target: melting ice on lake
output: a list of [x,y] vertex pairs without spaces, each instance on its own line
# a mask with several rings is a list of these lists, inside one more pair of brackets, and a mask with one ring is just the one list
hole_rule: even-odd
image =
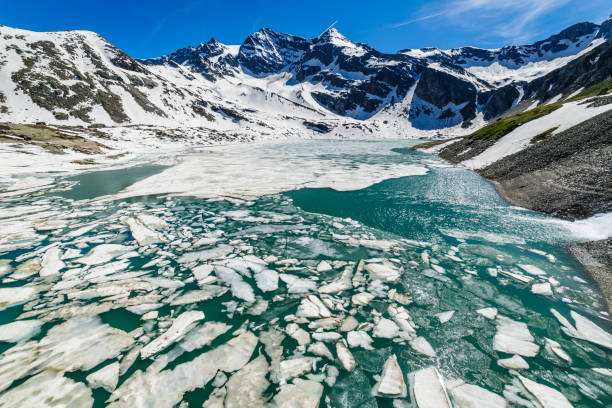
[[[575,238],[567,224],[509,206],[498,197],[490,185],[468,170],[450,167],[430,156],[391,148],[410,146],[408,142],[318,142],[211,148],[126,189],[118,195],[75,200],[41,189],[3,197],[0,203],[0,406],[21,406],[206,407],[480,407],[606,407],[612,405],[612,339],[602,299],[561,247]],[[312,188],[284,193],[303,186]]]

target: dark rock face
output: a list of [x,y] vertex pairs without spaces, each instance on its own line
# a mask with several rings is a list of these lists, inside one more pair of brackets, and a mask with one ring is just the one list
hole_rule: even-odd
[[310,41],[303,38],[287,34],[277,33],[270,29],[265,28],[250,35],[241,46],[237,58],[240,64],[250,72],[256,76],[260,76],[281,71],[291,64],[300,59],[305,52],[309,49]]
[[526,97],[536,98],[541,101],[545,101],[559,94],[568,95],[575,91],[600,83],[610,78],[612,71],[612,40],[608,40],[588,53],[570,62],[566,65],[542,77],[536,79],[525,85],[525,93]]
[[422,73],[415,91],[415,95],[439,108],[443,108],[450,103],[457,105],[467,102],[471,102],[476,100],[477,92],[476,87],[471,83],[439,70],[430,68],[426,68]]
[[503,158],[479,171],[480,175],[497,182],[499,192],[512,203],[561,218],[573,220],[612,211],[612,192],[610,180],[612,180],[612,109],[560,133],[548,137],[542,141],[521,151]]
[[516,87],[511,85],[508,85],[490,92],[482,93],[479,96],[479,104],[485,105],[484,114],[484,119],[489,120],[498,116],[510,109],[519,98],[520,94]]

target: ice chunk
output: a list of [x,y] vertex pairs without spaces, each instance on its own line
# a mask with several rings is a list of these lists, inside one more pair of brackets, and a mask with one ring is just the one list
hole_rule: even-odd
[[145,246],[157,243],[163,240],[161,234],[145,226],[139,222],[132,218],[128,218],[125,222],[130,229],[132,235],[139,245]]
[[244,282],[241,276],[231,268],[218,265],[215,268],[215,274],[219,280],[223,281],[229,285],[233,296],[246,301],[247,302],[255,302],[255,296],[252,287],[248,283]]
[[295,358],[284,360],[280,362],[280,378],[282,384],[292,379],[303,375],[311,371],[316,360],[311,357],[303,357],[299,358]]
[[258,342],[257,336],[247,331],[231,340],[227,343],[207,352],[200,354],[192,360],[178,365],[170,370],[157,371],[154,366],[150,366],[145,372],[137,371],[125,380],[113,393],[109,399],[109,407],[117,408],[127,406],[135,408],[158,408],[176,406],[182,400],[184,393],[203,387],[213,379],[218,371],[231,372],[239,370],[249,361]]
[[58,274],[61,269],[65,266],[64,262],[60,259],[62,254],[60,249],[56,246],[55,246],[48,249],[45,253],[42,258],[41,264],[41,268],[39,274],[44,277]]
[[305,293],[312,292],[316,291],[316,283],[313,281],[305,279],[302,279],[290,274],[280,274],[279,276],[282,281],[286,284],[288,289],[288,293],[293,294],[300,294]]
[[417,408],[451,408],[451,404],[448,397],[443,379],[435,367],[428,367],[414,373],[413,384],[413,391]]
[[353,269],[350,265],[345,267],[343,272],[341,276],[336,280],[328,284],[323,285],[319,287],[318,292],[328,294],[333,293],[337,293],[345,290],[352,289],[352,281]]
[[410,346],[415,350],[420,353],[430,357],[436,357],[436,352],[427,340],[424,337],[420,336],[410,340]]
[[200,265],[191,269],[191,271],[194,276],[196,280],[201,280],[207,277],[213,272],[214,268],[212,265],[204,264],[205,265]]
[[521,356],[517,355],[513,355],[512,357],[498,360],[498,364],[503,367],[511,369],[529,369],[529,365]]
[[327,307],[321,302],[319,298],[313,295],[309,295],[308,297],[303,299],[298,307],[296,315],[299,317],[316,318],[324,317],[322,318],[330,317],[331,313]]
[[310,334],[304,330],[294,323],[289,323],[285,330],[288,335],[296,340],[300,346],[304,346],[310,343]]
[[323,342],[316,342],[309,345],[307,351],[312,354],[319,356],[324,357],[330,360],[333,360],[333,356],[327,347]]
[[210,321],[189,331],[179,343],[180,348],[188,352],[192,351],[211,344],[216,338],[225,333],[232,327],[222,322],[212,322]]
[[27,340],[40,332],[40,329],[44,322],[37,320],[20,320],[2,325],[0,325],[0,341],[14,343],[19,342],[23,340]]
[[391,320],[385,318],[381,318],[376,325],[373,332],[373,337],[384,338],[393,338],[398,336],[400,330],[396,323]]
[[51,328],[46,335],[39,342],[33,341],[21,343],[5,351],[0,359],[0,366],[4,367],[0,375],[0,391],[6,389],[13,381],[36,373],[43,369],[49,369],[57,372],[81,370],[86,371],[109,359],[116,358],[120,353],[133,344],[134,340],[131,336],[123,331],[102,323],[98,316],[81,316],[73,318]]
[[358,326],[359,322],[352,316],[348,316],[343,322],[339,329],[339,331],[343,332],[347,332],[353,330]]
[[395,354],[392,354],[386,361],[384,365],[381,381],[375,388],[375,392],[378,394],[391,397],[403,397],[407,395],[407,392],[403,374],[397,362],[397,358]]
[[74,261],[86,265],[96,265],[105,263],[109,262],[116,257],[133,249],[134,248],[118,244],[102,244],[95,247],[85,256]]
[[351,348],[355,348],[360,347],[367,350],[373,350],[371,343],[373,342],[372,338],[364,331],[360,330],[358,331],[352,331],[348,332],[347,337],[348,344]]
[[340,362],[342,366],[345,370],[351,372],[355,367],[356,363],[354,358],[352,354],[341,340],[336,343],[336,353]]
[[487,318],[488,319],[493,319],[497,316],[498,312],[497,308],[491,307],[487,308],[478,309],[476,312],[481,315]]
[[331,265],[326,261],[321,261],[317,266],[316,268],[317,272],[321,273],[330,271],[333,269]]
[[316,332],[312,334],[313,339],[317,340],[318,341],[329,342],[333,342],[338,340],[342,338],[342,337],[339,333],[331,332]]
[[547,338],[545,338],[547,348],[560,358],[568,362],[571,362],[571,359],[569,355],[564,351],[559,343],[551,339]]
[[200,251],[190,252],[184,254],[179,257],[178,260],[179,263],[185,263],[199,261],[204,261],[212,259],[218,259],[223,258],[230,254],[234,249],[234,247],[224,244],[218,246],[213,248]]
[[352,296],[351,300],[353,304],[359,306],[363,306],[369,304],[372,299],[374,299],[374,295],[371,294],[367,292],[361,292]]
[[528,357],[532,357],[538,354],[539,350],[539,346],[534,343],[534,338],[530,333],[526,324],[521,322],[518,322],[504,316],[498,316],[497,321],[497,332],[494,337],[493,344],[494,350],[510,354],[516,354]]
[[87,376],[86,379],[89,384],[92,388],[102,388],[111,393],[116,387],[118,382],[119,376],[119,369],[120,365],[119,362],[114,362]]
[[531,292],[535,294],[550,295],[552,295],[552,290],[551,285],[548,281],[544,283],[537,283],[533,284],[531,288]]
[[0,288],[0,310],[10,306],[22,303],[35,297],[38,292],[38,288],[33,286],[22,286],[18,287],[8,287]]
[[518,264],[518,266],[526,272],[532,275],[536,275],[537,276],[546,274],[543,270],[536,266],[527,264]]
[[269,269],[266,269],[254,274],[255,281],[260,290],[265,292],[274,291],[278,289],[278,283],[279,275],[276,271]]
[[453,398],[458,405],[458,408],[506,408],[507,404],[504,398],[494,393],[476,385],[468,384],[462,384],[462,385],[455,387],[450,391]]
[[583,316],[571,310],[570,315],[575,320],[576,329],[581,338],[596,344],[612,349],[612,335],[604,330]]
[[573,408],[572,404],[567,399],[562,393],[554,389],[519,375],[520,381],[527,390],[543,408]]
[[364,268],[369,273],[372,278],[388,282],[395,282],[401,275],[402,271],[389,262],[385,262],[381,263],[367,263]]
[[267,406],[267,398],[264,397],[264,393],[271,383],[266,378],[269,368],[265,357],[260,355],[231,376],[226,384],[227,393],[225,399],[225,407],[263,407]]
[[450,320],[453,316],[455,312],[456,311],[446,311],[448,312],[444,312],[436,314],[435,316],[439,319],[440,323],[445,323]]
[[142,213],[137,215],[138,221],[147,227],[153,229],[163,229],[168,227],[168,223],[162,219],[157,216],[150,214]]
[[83,408],[92,407],[94,403],[90,389],[82,383],[73,381],[54,371],[50,370],[46,370],[28,379],[23,383],[1,394],[0,395],[0,406],[5,407],[85,407]]
[[142,348],[140,352],[142,359],[147,358],[155,354],[169,346],[171,344],[179,340],[192,328],[194,323],[204,318],[204,313],[200,311],[187,311],[178,316],[173,322],[171,327],[165,332]]
[[280,392],[276,394],[273,400],[276,407],[281,408],[318,408],[323,390],[323,386],[317,382],[309,380],[295,379],[292,384],[285,384],[280,387]]

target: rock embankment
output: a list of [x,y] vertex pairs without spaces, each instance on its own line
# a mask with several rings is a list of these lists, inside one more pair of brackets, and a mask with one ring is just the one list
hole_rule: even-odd
[[478,171],[484,177],[495,182],[498,192],[511,203],[564,219],[574,220],[588,217],[598,213],[612,212],[612,109],[562,132],[548,137],[519,152],[505,157]]

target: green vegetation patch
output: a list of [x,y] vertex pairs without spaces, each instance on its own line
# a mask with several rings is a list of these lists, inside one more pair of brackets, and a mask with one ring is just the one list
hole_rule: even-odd
[[587,88],[583,90],[575,96],[565,101],[568,102],[580,100],[586,98],[597,96],[606,95],[612,92],[612,79],[605,81]]
[[523,124],[533,120],[547,115],[560,108],[564,104],[561,102],[551,104],[542,106],[505,118],[501,118],[492,123],[489,124],[469,135],[465,137],[469,139],[488,140],[496,140],[504,136]]
[[103,154],[102,148],[109,148],[102,144],[72,133],[67,132],[41,124],[17,124],[4,122],[0,122],[0,143],[22,143],[39,146],[52,153],[59,154],[65,153],[65,150],[71,150],[82,153],[89,154]]

